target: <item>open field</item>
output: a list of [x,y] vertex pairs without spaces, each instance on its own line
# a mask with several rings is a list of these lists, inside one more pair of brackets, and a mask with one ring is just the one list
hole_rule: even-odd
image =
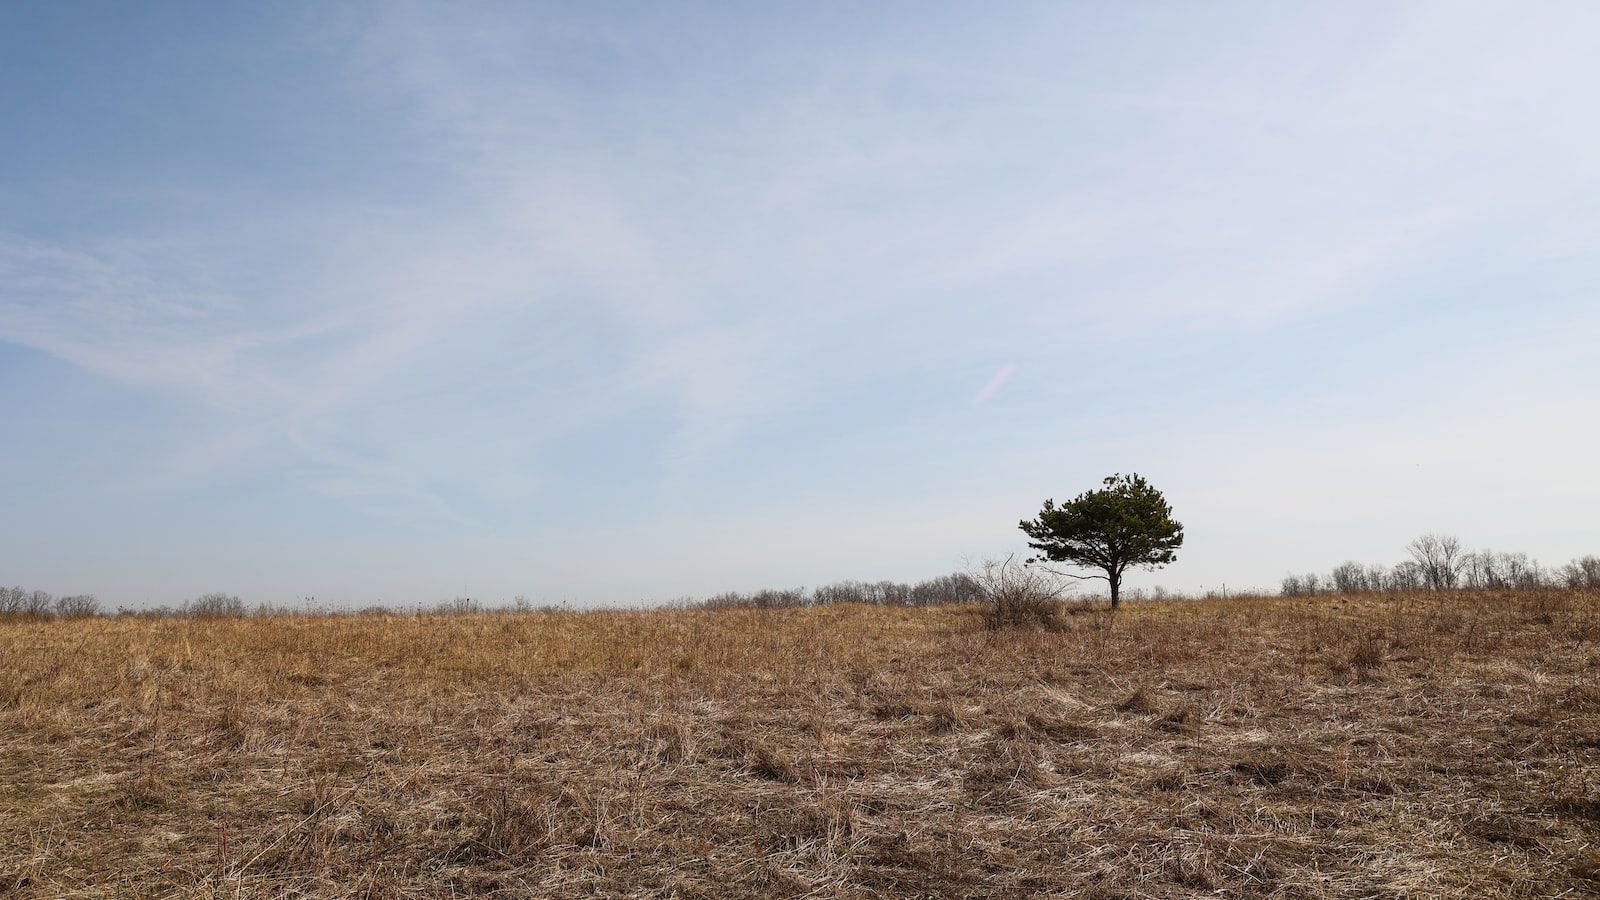
[[0,897],[130,897],[1578,897],[1600,893],[1600,592],[1540,591],[1129,604],[1119,615],[1068,614],[1058,629],[988,633],[976,608],[819,607],[806,609],[147,620],[135,618],[0,622]]

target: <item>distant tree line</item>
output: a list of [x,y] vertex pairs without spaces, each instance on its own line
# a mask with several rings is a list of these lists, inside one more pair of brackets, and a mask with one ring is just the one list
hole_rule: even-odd
[[1600,588],[1600,557],[1588,555],[1555,569],[1545,568],[1521,552],[1465,551],[1458,537],[1428,533],[1407,544],[1408,559],[1392,567],[1348,561],[1328,572],[1285,576],[1280,590],[1283,596],[1466,589],[1502,589],[1513,590],[1545,587]]
[[815,588],[765,589],[748,593],[724,592],[702,600],[686,599],[674,604],[680,607],[706,609],[767,608],[793,608],[839,604],[854,604],[919,607],[984,602],[988,596],[978,579],[962,571],[910,584],[891,581],[866,582],[846,580]]
[[[18,587],[0,588],[0,617],[25,618],[83,618],[101,615],[102,611],[97,597],[91,593],[57,597],[46,591]],[[250,612],[240,598],[223,593],[209,593],[183,602],[176,610],[166,606],[145,610],[118,609],[118,615],[143,615],[153,617],[178,616],[196,618],[219,617],[241,617]]]
[[56,597],[48,592],[40,590],[31,591],[20,587],[0,588],[0,616],[43,618],[57,616],[68,618],[94,616],[100,612],[97,598],[90,594]]
[[[683,598],[669,605],[688,609],[791,608],[849,603],[888,606],[931,606],[988,602],[987,588],[974,576],[960,572],[914,583],[843,581],[813,588],[767,589],[747,593],[724,592],[705,599]],[[408,611],[374,605],[357,610],[319,607],[314,597],[305,598],[304,607],[263,604],[251,607],[237,596],[219,592],[204,594],[173,607],[167,605],[138,609],[119,608],[115,615],[145,618],[194,618],[261,617],[307,615],[400,615]],[[54,598],[49,592],[0,587],[0,617],[65,618],[102,615],[101,607],[93,594]],[[550,613],[568,610],[567,606],[535,605],[519,595],[511,604],[493,607],[473,598],[460,597],[413,609],[416,615],[469,615],[487,612]]]
[[[1284,576],[1280,587],[1283,596],[1465,589],[1524,589],[1542,587],[1600,588],[1600,556],[1586,555],[1558,568],[1545,568],[1525,554],[1484,550],[1466,553],[1456,537],[1429,534],[1406,545],[1410,558],[1391,567],[1348,561],[1327,572]],[[751,592],[725,592],[703,599],[685,597],[668,605],[676,608],[717,610],[795,608],[841,604],[916,607],[975,604],[1004,607],[1002,600],[1015,592],[1012,578],[994,574],[996,562],[975,573],[958,572],[913,583],[841,581],[814,588],[764,589]],[[237,596],[219,592],[201,595],[178,605],[138,609],[118,608],[115,615],[148,618],[209,618],[314,615],[404,615],[407,611],[379,605],[349,610],[317,606],[315,597],[305,597],[304,606],[247,605]],[[105,614],[94,594],[57,596],[45,591],[0,587],[0,618],[84,618]],[[569,606],[534,605],[519,595],[511,605],[489,606],[476,599],[460,597],[413,609],[417,615],[469,615],[488,612],[549,613],[568,611]],[[1176,599],[1183,596],[1158,588],[1129,594],[1154,599]],[[1044,593],[1059,598],[1059,585]]]

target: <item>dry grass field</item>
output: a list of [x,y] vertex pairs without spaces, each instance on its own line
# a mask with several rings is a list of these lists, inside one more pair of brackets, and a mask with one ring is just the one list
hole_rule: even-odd
[[0,897],[297,897],[1579,897],[1600,893],[1600,593],[1542,591],[1131,603],[1120,614],[1067,614],[1056,629],[987,632],[977,609],[838,606],[800,609],[212,619],[101,619],[0,622]]

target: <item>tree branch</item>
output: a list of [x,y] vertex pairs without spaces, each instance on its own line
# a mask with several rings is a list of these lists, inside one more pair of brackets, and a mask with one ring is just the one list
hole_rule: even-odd
[[1095,579],[1108,580],[1107,575],[1087,575],[1061,571],[1042,565],[1038,565],[1029,563],[1040,570],[1053,575],[1080,580],[1090,580]]

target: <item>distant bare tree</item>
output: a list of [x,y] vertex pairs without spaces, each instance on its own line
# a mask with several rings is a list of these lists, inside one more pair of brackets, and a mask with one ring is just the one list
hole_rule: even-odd
[[892,606],[901,606],[910,605],[910,601],[912,589],[910,585],[886,580],[871,585],[872,602],[879,605]]
[[1312,572],[1301,575],[1288,575],[1282,579],[1280,592],[1284,596],[1312,596],[1322,593],[1328,593],[1337,590],[1333,577]]
[[1453,589],[1457,586],[1463,563],[1461,543],[1457,537],[1434,534],[1425,534],[1412,541],[1407,548],[1422,577],[1425,586],[1433,590]]
[[1462,556],[1460,573],[1463,586],[1481,589],[1523,589],[1540,586],[1547,582],[1547,575],[1537,562],[1529,559],[1526,554],[1483,550]]
[[1364,566],[1349,560],[1325,575],[1314,573],[1284,576],[1281,591],[1284,596],[1306,596],[1321,593],[1439,590],[1461,587],[1475,589],[1520,590],[1564,584],[1569,587],[1600,586],[1600,557],[1588,556],[1555,570],[1546,569],[1524,553],[1483,550],[1465,553],[1455,537],[1430,534],[1418,538],[1406,547],[1412,557],[1389,570],[1381,565]]
[[1366,576],[1369,589],[1373,591],[1382,591],[1389,588],[1390,580],[1389,570],[1381,564],[1373,564],[1368,567]]
[[1425,579],[1420,566],[1415,562],[1408,560],[1397,565],[1389,571],[1386,581],[1386,585],[1389,590],[1400,592],[1417,590],[1425,586]]
[[816,588],[812,593],[814,605],[827,605],[847,603],[865,603],[867,595],[864,584],[848,580],[833,583]]
[[911,589],[910,604],[917,606],[951,605],[974,602],[981,598],[981,587],[972,576],[966,573],[955,573],[950,575],[942,576],[920,582]]
[[1358,593],[1381,589],[1381,584],[1373,584],[1368,581],[1368,569],[1360,562],[1348,561],[1333,569],[1330,578],[1334,591],[1341,594]]
[[796,608],[808,605],[806,592],[802,587],[791,589],[762,589],[749,596],[749,605],[758,608]]
[[194,600],[186,601],[181,605],[179,611],[181,615],[203,618],[226,617],[243,617],[246,611],[243,601],[238,597],[219,592],[202,595]]
[[1575,559],[1560,570],[1561,580],[1566,586],[1576,588],[1582,587],[1591,588],[1600,588],[1600,557],[1588,555],[1579,559]]
[[76,618],[91,617],[97,615],[99,611],[99,606],[97,598],[89,593],[84,595],[63,596],[55,600],[55,612],[57,616],[65,618]]
[[1499,553],[1495,555],[1495,564],[1503,586],[1515,589],[1525,589],[1542,585],[1547,580],[1544,572],[1537,562],[1529,559],[1526,554],[1519,552],[1513,553]]
[[43,617],[51,614],[54,603],[54,598],[49,592],[37,590],[26,596],[22,610],[23,614]]
[[1494,569],[1494,553],[1486,550],[1464,554],[1460,572],[1462,586],[1471,589],[1494,588],[1498,579]]

